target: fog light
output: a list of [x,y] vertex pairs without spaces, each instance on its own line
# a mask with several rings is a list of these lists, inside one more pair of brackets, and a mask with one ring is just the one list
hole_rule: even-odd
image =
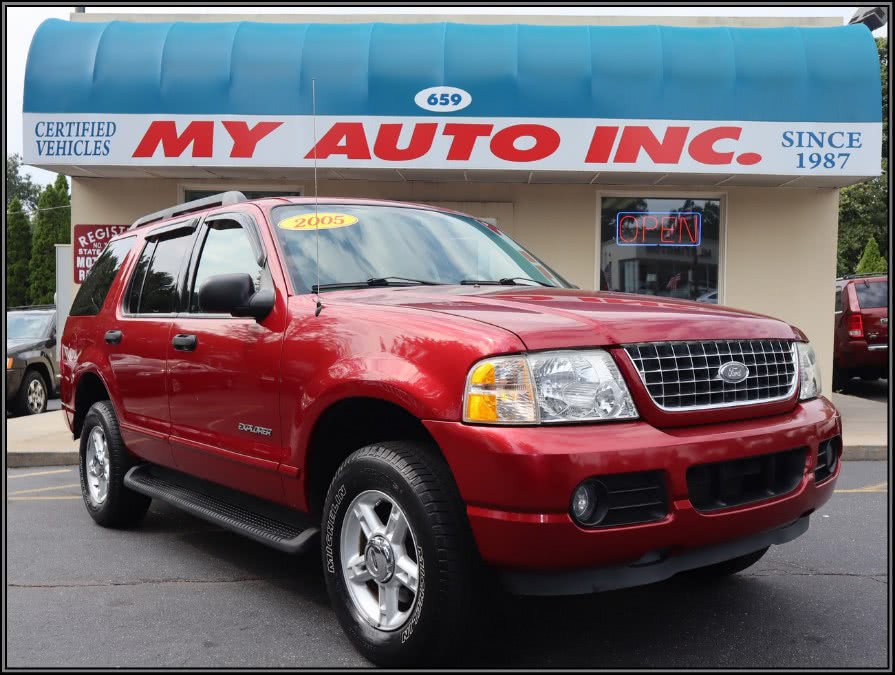
[[596,497],[594,487],[588,483],[583,483],[574,491],[572,499],[572,515],[578,521],[584,523],[588,522],[593,514],[596,506]]

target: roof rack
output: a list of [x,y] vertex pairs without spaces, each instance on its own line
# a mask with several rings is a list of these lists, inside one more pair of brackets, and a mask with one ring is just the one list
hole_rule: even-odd
[[865,278],[872,277],[887,277],[889,273],[885,272],[877,272],[875,273],[867,273],[846,275],[837,279],[837,281],[844,280]]
[[228,191],[222,193],[184,203],[143,216],[134,222],[128,229],[132,230],[147,224],[219,206],[227,206],[246,201],[246,196],[240,191]]

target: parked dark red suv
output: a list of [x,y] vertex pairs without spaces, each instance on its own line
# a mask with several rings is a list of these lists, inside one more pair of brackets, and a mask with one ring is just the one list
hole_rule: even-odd
[[888,275],[873,274],[848,276],[836,280],[835,297],[835,323],[833,389],[845,389],[852,378],[860,377],[866,380],[875,380],[879,378],[888,378],[889,364],[888,331]]
[[492,226],[465,215],[420,205],[359,200],[276,198],[248,201],[239,193],[227,193],[144,217],[107,246],[77,294],[63,335],[62,395],[66,418],[80,444],[81,483],[87,511],[101,526],[134,526],[155,498],[283,551],[302,553],[318,539],[328,591],[343,629],[362,653],[378,664],[441,663],[458,655],[495,580],[514,593],[575,594],[646,584],[683,572],[707,578],[736,573],[758,561],[771,545],[788,542],[806,531],[810,516],[833,493],[841,450],[841,418],[821,392],[814,352],[801,331],[776,319],[701,303],[578,289]]

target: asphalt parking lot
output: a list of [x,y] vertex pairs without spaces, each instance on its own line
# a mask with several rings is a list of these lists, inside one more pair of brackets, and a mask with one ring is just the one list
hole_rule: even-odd
[[[76,467],[8,470],[7,475],[7,667],[353,667],[370,665],[352,649],[330,609],[317,554],[294,558],[272,550],[155,503],[140,530],[114,531],[96,527],[81,504]],[[888,589],[887,462],[846,462],[834,498],[813,516],[809,533],[788,545],[773,548],[763,560],[747,572],[713,586],[696,586],[675,580],[642,588],[586,597],[535,599],[506,598],[494,610],[493,628],[485,636],[479,665],[487,667],[561,667],[880,668],[888,666],[887,603]]]

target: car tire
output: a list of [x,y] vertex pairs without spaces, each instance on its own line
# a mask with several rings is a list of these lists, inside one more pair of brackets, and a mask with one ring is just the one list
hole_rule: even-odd
[[755,552],[715,564],[687,571],[685,574],[691,579],[706,581],[723,579],[743,571],[755,564],[766,554],[770,547],[766,547]]
[[473,542],[462,501],[447,465],[435,449],[423,443],[404,441],[374,444],[357,450],[342,463],[332,480],[323,508],[321,552],[327,589],[340,624],[355,647],[373,663],[383,666],[401,666],[455,663],[466,650],[460,649],[480,613],[475,612],[476,589],[481,588],[480,560]]
[[39,371],[33,369],[26,372],[18,390],[16,398],[16,412],[21,415],[28,415],[39,414],[45,412],[47,408],[48,396],[48,391],[47,384]]
[[839,368],[834,368],[833,373],[833,378],[832,387],[834,391],[844,391],[850,378],[849,372]]
[[110,401],[95,402],[85,417],[80,437],[79,466],[82,495],[89,514],[97,524],[105,527],[122,528],[133,526],[144,518],[152,499],[129,489],[123,484],[124,476],[134,463],[122,440],[116,414]]

